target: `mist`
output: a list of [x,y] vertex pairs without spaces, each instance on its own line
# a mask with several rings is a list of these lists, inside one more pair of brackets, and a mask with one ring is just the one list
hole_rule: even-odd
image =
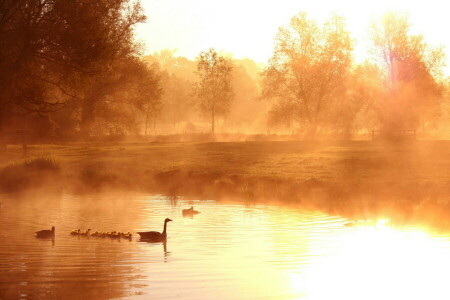
[[[183,56],[189,49],[164,49],[150,53],[152,40],[138,40],[137,30],[144,22],[150,22],[139,0],[25,1],[6,0],[0,4],[0,204],[1,229],[0,266],[0,297],[34,297],[40,299],[81,298],[97,299],[151,297],[211,299],[220,293],[231,299],[268,298],[330,299],[318,287],[335,283],[314,279],[332,274],[380,278],[391,268],[398,270],[398,278],[406,278],[411,267],[392,266],[406,251],[391,237],[410,238],[412,232],[415,245],[430,244],[448,257],[450,224],[450,140],[450,84],[445,70],[448,50],[419,33],[406,13],[388,11],[375,18],[367,30],[369,50],[364,58],[357,50],[365,41],[359,40],[345,18],[335,13],[320,19],[308,11],[293,11],[278,28],[261,27],[256,34],[273,38],[271,56],[261,63],[261,48],[247,58],[231,51],[235,42],[252,44],[252,37],[237,39],[228,27],[226,37],[216,33],[222,42],[206,46],[192,37],[190,49],[203,48],[194,56]],[[362,271],[353,251],[363,244],[363,263],[380,254],[380,263],[390,262],[381,270],[371,264]],[[432,270],[422,265],[424,280],[433,291],[439,276],[431,276],[443,266],[436,260]],[[374,279],[357,295],[340,283],[341,299],[364,299]],[[383,283],[389,296],[398,295],[399,287]],[[172,32],[153,29],[153,42]],[[408,280],[410,295],[415,295],[415,279]],[[433,256],[434,247],[413,254]],[[188,34],[169,38],[184,40],[191,38]],[[253,16],[240,11],[251,24]],[[89,287],[82,292],[76,291],[81,284]],[[396,253],[385,251],[395,244]]]

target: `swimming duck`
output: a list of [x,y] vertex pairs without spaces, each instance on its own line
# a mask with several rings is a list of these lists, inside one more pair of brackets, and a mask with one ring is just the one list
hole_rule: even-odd
[[190,216],[200,213],[199,211],[194,210],[194,207],[192,206],[188,209],[183,209],[182,211],[182,215],[185,216]]
[[85,232],[79,234],[82,236],[90,236],[90,233],[91,229],[89,229]]
[[70,234],[73,235],[79,235],[80,233],[80,229],[75,229],[71,231]]
[[142,232],[138,232],[138,235],[139,233],[141,239],[144,240],[155,242],[159,242],[164,241],[167,239],[167,223],[173,220],[166,218],[164,222],[164,229],[162,233],[155,231]]
[[55,236],[55,227],[53,226],[51,230],[43,230],[35,232],[37,238],[54,238]]

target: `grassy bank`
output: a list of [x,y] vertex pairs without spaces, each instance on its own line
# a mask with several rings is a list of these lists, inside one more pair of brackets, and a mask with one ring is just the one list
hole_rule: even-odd
[[[330,213],[358,218],[381,215],[407,222],[423,222],[450,227],[450,192],[450,141],[410,141],[398,144],[375,142],[317,143],[309,142],[238,142],[218,143],[164,143],[39,145],[29,146],[29,157],[50,157],[58,162],[64,186],[74,192],[90,192],[113,188],[130,189],[196,198],[231,199],[241,199],[247,201],[276,201],[320,209]],[[23,163],[21,147],[10,146],[0,159],[1,166]]]

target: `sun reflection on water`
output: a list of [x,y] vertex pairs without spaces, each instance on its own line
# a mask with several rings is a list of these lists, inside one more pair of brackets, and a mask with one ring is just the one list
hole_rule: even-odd
[[299,295],[299,299],[348,299],[450,299],[450,291],[447,287],[447,275],[450,269],[448,241],[434,237],[423,231],[415,230],[400,230],[393,227],[384,220],[378,222],[373,226],[359,226],[343,232],[334,237],[337,246],[330,255],[312,257],[307,269],[297,273],[293,272],[290,277],[292,289]]

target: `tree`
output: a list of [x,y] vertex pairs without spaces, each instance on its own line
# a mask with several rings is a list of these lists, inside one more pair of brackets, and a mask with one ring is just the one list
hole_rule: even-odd
[[45,114],[66,107],[74,101],[82,101],[85,97],[83,87],[92,82],[92,78],[98,74],[104,74],[111,70],[110,63],[122,57],[127,58],[137,52],[137,47],[133,40],[133,25],[145,20],[139,1],[123,0],[112,1],[108,0],[82,0],[78,1],[56,0],[6,0],[0,2],[0,74],[0,122],[12,114],[28,114],[32,113]]
[[379,104],[379,111],[384,133],[389,135],[398,134],[403,130],[414,129],[420,126],[424,129],[427,122],[431,121],[437,112],[442,94],[442,68],[444,64],[444,54],[442,49],[429,47],[424,41],[423,36],[410,34],[410,25],[407,16],[393,13],[387,13],[382,17],[381,22],[373,24],[372,37],[376,57],[380,60],[384,70],[386,79],[384,90],[384,101]]
[[330,119],[334,121],[334,133],[342,134],[346,138],[350,138],[352,133],[364,131],[367,133],[372,130],[377,124],[377,119],[375,113],[377,104],[380,100],[382,95],[382,72],[379,66],[375,64],[366,61],[364,63],[355,65],[347,74],[341,87],[339,88],[331,107],[331,112]]
[[192,88],[195,78],[196,63],[183,57],[178,57],[174,56],[175,52],[168,50],[163,50],[145,58],[149,64],[157,66],[160,70],[160,83],[161,87],[164,92],[161,98],[162,103],[161,108],[160,119],[170,125],[171,131],[176,129],[177,125],[183,122],[188,123],[194,113],[192,105]]
[[200,53],[197,65],[197,74],[199,78],[198,82],[194,84],[194,94],[198,101],[199,107],[205,112],[210,114],[211,118],[211,130],[214,135],[215,129],[215,121],[216,115],[222,115],[228,112],[233,95],[231,84],[232,61],[221,56],[213,49],[208,50],[210,51]]
[[269,62],[269,66],[263,72],[263,84],[262,97],[276,101],[272,111],[277,120],[283,121],[290,116],[285,116],[283,112],[289,112],[293,120],[304,126],[310,135],[314,136],[319,126],[325,123],[327,110],[329,102],[333,100],[333,93],[342,83],[351,62],[352,44],[349,33],[345,29],[344,19],[335,15],[321,26],[307,17],[306,13],[301,13],[291,19],[289,27],[285,28],[280,28],[275,41],[275,47],[273,55]]

